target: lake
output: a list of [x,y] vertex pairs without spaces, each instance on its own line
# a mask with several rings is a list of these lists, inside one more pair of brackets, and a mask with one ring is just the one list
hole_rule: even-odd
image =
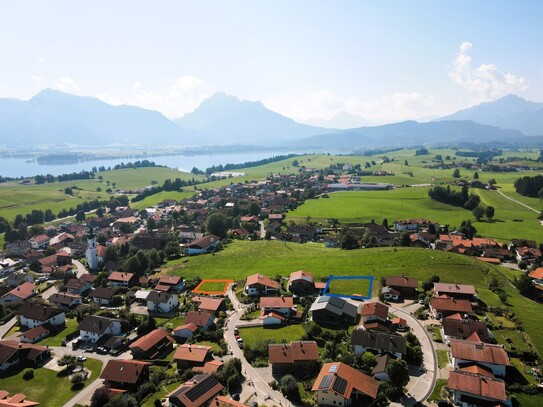
[[30,160],[27,158],[0,158],[0,176],[7,177],[27,177],[50,174],[56,176],[63,174],[83,171],[84,170],[90,171],[94,167],[112,167],[122,162],[126,163],[146,159],[150,161],[154,161],[156,164],[189,172],[194,167],[203,170],[214,165],[236,164],[263,159],[278,155],[284,155],[294,153],[291,151],[266,151],[264,152],[248,152],[217,154],[197,155],[185,156],[181,155],[173,156],[154,156],[150,157],[121,159],[121,158],[84,161],[73,164],[41,164],[34,160]]

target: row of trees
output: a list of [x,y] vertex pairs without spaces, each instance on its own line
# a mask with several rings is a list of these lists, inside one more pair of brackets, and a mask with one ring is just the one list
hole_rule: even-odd
[[156,194],[163,191],[182,191],[182,188],[188,186],[193,185],[197,183],[194,179],[186,181],[179,178],[176,178],[173,182],[170,178],[165,180],[162,186],[158,186],[146,189],[135,196],[131,201],[134,202],[138,202],[149,196]]
[[471,210],[475,209],[480,203],[480,197],[475,194],[469,194],[468,186],[464,185],[460,191],[456,190],[452,190],[449,185],[445,188],[441,186],[437,186],[429,189],[428,194],[430,198],[440,202],[456,206],[460,206],[466,209]]
[[516,192],[524,196],[534,197],[538,197],[543,200],[543,175],[538,175],[533,177],[527,176],[517,179],[514,183],[515,188]]

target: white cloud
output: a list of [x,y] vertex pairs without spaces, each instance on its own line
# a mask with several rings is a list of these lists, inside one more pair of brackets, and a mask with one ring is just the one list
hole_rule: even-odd
[[38,75],[33,75],[32,74],[31,79],[34,81],[39,84],[42,84],[44,80],[44,78]]
[[78,91],[82,90],[80,88],[75,81],[75,80],[70,77],[66,76],[62,77],[57,80],[53,82],[52,87],[58,90],[63,91]]
[[449,73],[449,77],[457,84],[465,88],[476,95],[479,101],[492,100],[510,93],[521,91],[527,88],[528,82],[526,78],[509,73],[503,73],[493,64],[482,64],[477,67],[472,67],[472,58],[468,55],[468,51],[474,46],[471,42],[464,42],[459,46],[459,50],[453,62],[453,65]]
[[186,113],[193,111],[207,96],[206,91],[206,87],[202,80],[190,75],[180,77],[169,87],[159,90],[152,90],[148,89],[141,83],[137,81],[133,84],[131,92],[104,93],[94,95],[98,98],[106,102],[114,105],[127,104],[161,112],[166,116],[173,119],[180,117]]
[[434,95],[426,95],[414,92],[410,93],[400,92],[371,101],[364,101],[354,98],[340,98],[327,90],[323,90],[301,97],[280,97],[264,101],[267,107],[284,115],[300,121],[306,121],[313,118],[329,119],[338,113],[343,111],[360,116],[371,122],[387,122],[423,118],[438,115],[436,101]]

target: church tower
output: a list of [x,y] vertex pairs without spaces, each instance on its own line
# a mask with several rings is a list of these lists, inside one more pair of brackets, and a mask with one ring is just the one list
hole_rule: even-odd
[[89,270],[95,270],[98,268],[97,245],[96,238],[93,233],[92,226],[87,233],[87,243],[86,258]]

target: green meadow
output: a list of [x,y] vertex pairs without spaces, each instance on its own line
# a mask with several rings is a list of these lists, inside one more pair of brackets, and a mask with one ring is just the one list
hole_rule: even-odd
[[187,278],[230,278],[239,281],[254,273],[260,273],[272,277],[278,275],[287,276],[292,272],[302,269],[314,274],[316,280],[324,280],[330,275],[371,275],[375,277],[372,295],[376,296],[380,287],[379,280],[383,277],[394,275],[405,275],[419,279],[419,282],[437,274],[443,282],[455,282],[474,285],[477,289],[479,298],[488,305],[503,306],[496,294],[488,289],[489,275],[496,277],[507,295],[507,306],[521,322],[539,354],[543,355],[543,337],[539,334],[541,305],[522,296],[510,285],[510,281],[502,269],[487,264],[467,256],[432,250],[412,248],[378,248],[347,251],[338,249],[330,249],[316,243],[302,244],[273,241],[232,241],[221,251],[212,256],[206,255],[168,262],[162,269],[163,273],[183,276]]
[[[312,221],[321,222],[325,225],[328,218],[337,218],[341,224],[368,222],[374,221],[379,224],[386,218],[391,226],[394,220],[414,218],[426,218],[437,222],[443,225],[459,226],[463,220],[471,219],[479,234],[506,242],[512,238],[525,238],[543,242],[543,228],[539,223],[537,219],[538,214],[504,197],[497,192],[479,189],[474,191],[480,196],[483,203],[495,207],[495,215],[491,222],[485,219],[477,222],[469,210],[438,202],[429,198],[427,187],[414,187],[412,188],[401,188],[385,191],[360,191],[336,192],[329,194],[329,198],[321,198],[307,201],[295,210],[287,214],[287,220],[291,219],[299,223],[304,223],[309,216]],[[537,209],[543,207],[538,201]]]

